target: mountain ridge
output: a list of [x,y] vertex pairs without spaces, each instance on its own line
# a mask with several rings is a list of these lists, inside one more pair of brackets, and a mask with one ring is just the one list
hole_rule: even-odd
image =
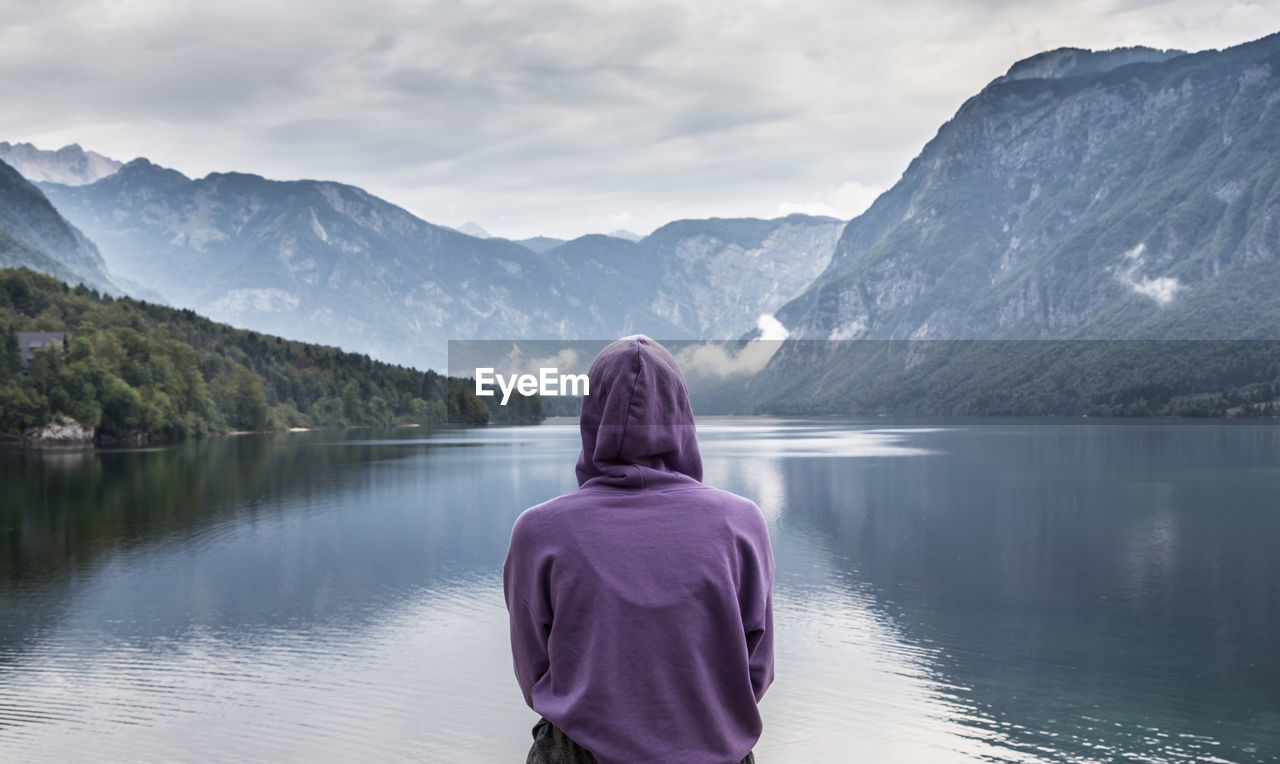
[[[78,186],[44,182],[41,186],[59,209],[97,242],[114,274],[150,285],[171,303],[237,326],[301,340],[331,344],[411,366],[442,368],[446,339],[585,338],[667,328],[673,337],[733,336],[797,293],[825,266],[842,223],[833,219],[794,216],[773,221],[741,220],[680,221],[637,245],[622,238],[585,238],[540,249],[500,238],[479,239],[424,220],[357,187],[331,181],[304,180],[276,181],[249,173],[215,172],[197,180],[139,157],[96,183]],[[646,289],[620,277],[612,246],[603,240],[639,247],[630,254],[644,268]]]
[[936,339],[1087,337],[1254,337],[1280,334],[1280,309],[1262,288],[1280,287],[1274,242],[1280,191],[1280,166],[1269,149],[1280,130],[1280,34],[1232,48],[1129,63],[1097,73],[1057,78],[998,78],[960,107],[907,167],[899,181],[845,228],[828,269],[801,295],[778,311],[778,318],[798,336],[818,339],[903,338]]
[[0,159],[11,166],[30,181],[51,181],[77,185],[93,182],[118,170],[123,165],[119,161],[92,151],[86,151],[76,142],[55,150],[42,150],[29,143],[12,144],[6,141],[0,141]]
[[108,273],[105,262],[94,244],[57,212],[44,193],[5,162],[0,161],[0,267],[28,267],[57,277],[71,283],[79,283],[112,294],[119,294],[121,290]]

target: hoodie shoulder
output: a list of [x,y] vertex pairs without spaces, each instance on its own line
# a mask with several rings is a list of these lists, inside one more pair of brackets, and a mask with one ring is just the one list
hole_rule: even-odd
[[574,495],[570,493],[553,498],[526,509],[517,517],[512,529],[512,538],[513,544],[518,536],[534,533],[555,520],[566,508],[563,500]]
[[766,529],[767,523],[763,512],[755,502],[743,496],[710,486],[705,486],[708,490],[713,491],[724,504],[726,512],[731,518],[750,525],[762,530]]

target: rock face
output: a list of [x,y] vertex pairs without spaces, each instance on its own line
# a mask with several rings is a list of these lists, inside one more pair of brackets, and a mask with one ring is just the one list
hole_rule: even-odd
[[85,186],[42,184],[56,205],[101,247],[113,274],[155,290],[170,303],[237,326],[369,354],[379,359],[419,367],[443,368],[448,339],[600,339],[641,331],[664,338],[735,337],[805,287],[828,264],[842,221],[796,216],[774,220],[678,221],[637,242],[614,237],[588,236],[538,251],[503,238],[482,239],[427,222],[358,188],[332,182],[271,180],[241,173],[218,173],[194,180],[144,160],[134,160],[111,176]]
[[218,321],[300,340],[336,346],[401,364],[443,366],[447,339],[517,336],[562,324],[565,315],[555,297],[563,288],[562,275],[543,256],[511,241],[472,237],[423,220],[354,186],[318,181],[274,181],[243,173],[218,173],[194,180],[139,158],[103,180],[85,186],[43,185],[60,209],[86,227],[116,273],[155,290],[174,306],[192,309]]
[[23,433],[24,440],[30,445],[39,446],[69,446],[90,445],[94,443],[95,433],[94,428],[86,428],[75,420],[65,415],[58,415],[54,420],[41,427],[29,429]]
[[762,314],[769,314],[803,290],[827,265],[844,221],[822,217],[793,215],[773,220],[747,219],[682,220],[666,224],[638,242],[609,235],[587,235],[547,251],[575,276],[569,281],[595,325],[614,329],[611,335],[585,335],[597,340],[641,331],[663,339],[731,339],[754,326]]
[[70,144],[55,151],[39,149],[29,143],[12,144],[0,141],[0,161],[6,162],[29,180],[55,182],[70,185],[81,185],[94,182],[115,172],[122,167],[123,163],[92,151],[86,151],[77,144]]
[[81,283],[113,294],[121,292],[107,272],[105,262],[96,247],[81,232],[62,217],[41,191],[10,166],[0,160],[0,267],[27,267],[59,278],[72,284]]
[[1020,62],[961,106],[906,170],[899,182],[845,228],[829,267],[805,292],[777,313],[794,335],[811,338],[1002,338],[1129,337],[1228,338],[1280,337],[1280,122],[1280,34],[1233,48],[1192,54],[1138,48],[1095,53],[1074,49],[1051,51]]

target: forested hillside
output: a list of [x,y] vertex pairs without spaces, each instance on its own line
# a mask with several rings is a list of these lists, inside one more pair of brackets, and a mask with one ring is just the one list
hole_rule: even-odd
[[[538,399],[520,399],[490,413],[462,380],[449,381],[441,375],[373,361],[370,357],[237,329],[205,319],[197,314],[129,299],[117,299],[25,269],[0,269],[0,433],[15,435],[64,414],[97,431],[99,441],[168,439],[240,430],[282,429],[292,427],[412,424],[436,425],[451,419],[475,423],[540,417]],[[17,337],[17,331],[65,331],[66,349],[38,350],[26,370],[22,368]]]

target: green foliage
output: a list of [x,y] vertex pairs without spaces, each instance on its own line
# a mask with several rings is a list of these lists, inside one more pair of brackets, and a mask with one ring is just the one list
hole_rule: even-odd
[[226,415],[229,425],[238,430],[252,431],[268,429],[271,414],[260,378],[247,368],[239,364],[234,364],[231,372],[220,379],[220,388],[217,397],[221,409]]
[[16,333],[11,326],[6,323],[0,325],[0,385],[4,385],[16,378],[20,368],[20,350]]
[[450,380],[448,388],[448,416],[450,422],[462,424],[471,424],[482,423],[488,420],[488,416],[485,404],[474,395],[474,380],[469,378],[461,380]]
[[495,403],[488,406],[491,421],[495,423],[517,423],[543,420],[544,416],[543,403],[541,398],[536,395],[526,396],[514,391],[505,406]]
[[[110,439],[153,437],[172,439],[235,430],[406,424],[437,425],[446,422],[449,405],[456,403],[463,415],[457,421],[473,424],[489,422],[489,409],[462,384],[450,386],[441,375],[373,361],[367,356],[239,330],[203,318],[188,310],[177,310],[130,299],[114,299],[84,288],[71,289],[53,278],[24,269],[0,270],[0,433],[15,434],[64,413]],[[40,350],[25,371],[21,367],[16,331],[66,331],[68,348]],[[501,421],[525,421],[541,417],[538,400],[511,400],[512,407],[495,418]]]

